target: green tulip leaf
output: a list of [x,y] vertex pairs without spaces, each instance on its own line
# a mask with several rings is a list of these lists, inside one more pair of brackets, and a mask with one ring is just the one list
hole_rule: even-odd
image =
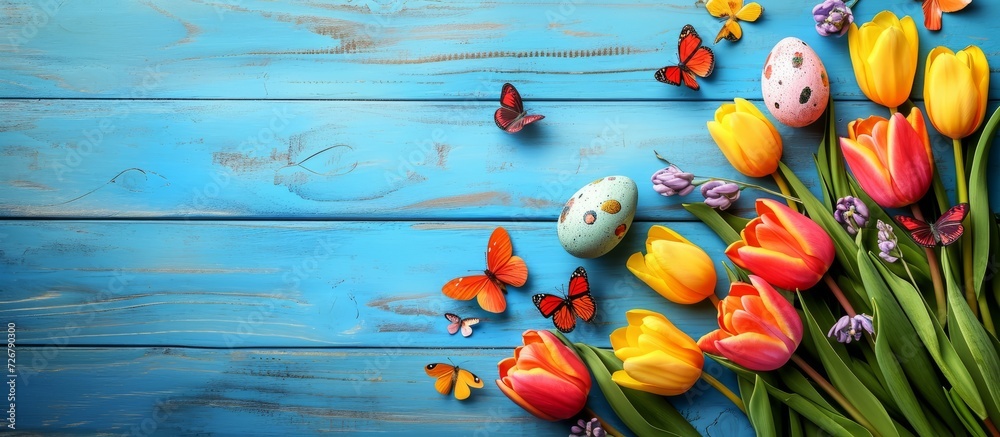
[[803,323],[815,345],[821,362],[831,382],[870,424],[875,432],[882,436],[887,437],[900,436],[899,431],[883,405],[867,387],[857,377],[835,351],[829,340],[823,334],[823,330],[818,325],[807,303],[808,299],[799,299],[802,304],[805,316]]
[[952,271],[952,265],[948,257],[942,257],[942,267],[945,278],[947,294],[950,338],[958,354],[964,363],[980,392],[988,417],[996,423],[1000,423],[1000,356],[988,334],[976,317],[960,292]]
[[591,371],[600,389],[616,414],[625,425],[638,436],[658,436],[699,437],[699,433],[665,398],[657,395],[621,387],[612,380],[612,375],[615,371],[622,370],[622,363],[612,352],[577,342],[575,347],[586,365]]
[[978,424],[978,422],[972,411],[970,411],[967,405],[953,387],[952,391],[945,390],[946,393],[953,409],[957,412],[962,424],[973,436],[980,437],[986,437],[986,433]]
[[681,205],[688,211],[708,226],[728,245],[741,239],[739,232],[716,210],[704,203],[686,203]]
[[973,245],[973,275],[977,297],[981,294],[983,283],[991,262],[991,248],[996,247],[988,236],[993,228],[993,213],[989,203],[989,199],[987,175],[989,171],[989,154],[997,128],[1000,123],[1000,108],[998,108],[989,119],[979,139],[973,158],[969,182],[969,196],[970,212],[969,225],[965,231],[971,235],[965,240]]
[[[948,398],[940,389],[944,386],[927,350],[923,346],[917,333],[873,263],[880,261],[862,248],[858,254],[858,263],[863,283],[874,303],[878,305],[878,318],[874,321],[881,326],[876,332],[878,339],[885,341],[911,381],[919,381],[916,388],[928,403],[933,411],[937,412],[948,425],[953,428],[959,427],[958,417],[952,412]],[[911,299],[921,299],[912,295]]]
[[800,415],[793,410],[787,410],[788,418],[788,432],[789,437],[803,437],[805,434],[803,429],[803,425],[802,420]]
[[776,437],[777,433],[775,426],[771,405],[765,384],[758,374],[753,385],[753,387],[749,402],[746,403],[748,407],[748,416],[758,437]]
[[945,377],[949,381],[972,411],[979,417],[987,417],[986,408],[971,375],[951,342],[945,334],[936,317],[932,316],[930,308],[910,283],[892,274],[876,259],[874,254],[868,253],[873,261],[911,323],[921,341]]
[[937,420],[935,416],[924,411],[903,370],[896,355],[892,353],[888,338],[889,332],[879,310],[877,300],[873,300],[874,314],[874,320],[876,328],[875,345],[875,353],[878,365],[890,392],[902,414],[909,422],[918,435],[922,436],[933,437],[940,435],[936,430],[943,428],[943,423],[936,427],[931,425],[930,420]]

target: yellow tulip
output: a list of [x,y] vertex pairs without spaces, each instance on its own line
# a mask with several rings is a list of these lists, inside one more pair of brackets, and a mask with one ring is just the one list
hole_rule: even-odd
[[971,45],[955,53],[945,47],[936,47],[928,54],[924,79],[924,95],[927,112],[932,123],[939,132],[955,140],[961,139],[970,135],[978,129],[985,116],[990,73],[988,62],[984,53],[979,47]]
[[693,304],[713,295],[717,279],[713,261],[702,249],[667,227],[658,225],[650,228],[646,244],[646,255],[636,252],[627,260],[627,268],[637,277],[666,299],[679,304]]
[[873,102],[895,109],[908,99],[916,72],[918,53],[918,36],[916,26],[912,18],[908,16],[898,19],[892,12],[882,11],[874,17],[873,21],[863,24],[859,29],[856,24],[852,24],[848,32],[849,50],[855,75],[860,89]]
[[612,380],[621,386],[656,394],[670,396],[682,394],[692,387],[701,375],[704,362],[704,357],[701,350],[693,339],[677,328],[665,317],[661,314],[646,310],[634,309],[626,312],[628,326],[617,329],[610,336],[611,343],[617,357],[623,361],[623,370],[617,371],[612,375]]
[[733,167],[743,174],[750,177],[762,177],[776,172],[783,148],[780,135],[771,122],[765,117],[763,113],[750,102],[741,98],[736,98],[734,102],[721,105],[715,113],[715,119],[707,123],[709,132]]

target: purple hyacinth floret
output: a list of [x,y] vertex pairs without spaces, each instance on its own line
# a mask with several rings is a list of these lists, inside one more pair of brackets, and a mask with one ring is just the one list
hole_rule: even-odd
[[898,258],[895,254],[897,247],[898,240],[893,231],[893,228],[885,222],[879,220],[877,221],[878,237],[879,257],[889,263],[897,262]]
[[740,196],[740,186],[734,183],[717,180],[712,180],[701,185],[701,192],[705,199],[705,203],[714,208],[720,210],[725,210],[731,206]]
[[834,216],[837,222],[844,226],[848,233],[853,236],[868,223],[869,211],[867,207],[861,200],[852,196],[849,196],[838,199],[834,212]]
[[596,417],[586,422],[582,419],[578,420],[576,424],[571,427],[571,432],[570,437],[604,437],[608,434],[600,427],[600,423]]
[[849,343],[852,341],[859,341],[864,332],[874,335],[873,318],[865,314],[856,314],[853,318],[845,315],[837,321],[828,333],[828,337],[833,337],[835,334],[838,342],[845,343]]
[[654,190],[658,193],[664,196],[671,196],[677,194],[683,196],[687,195],[695,189],[692,183],[695,174],[684,172],[674,165],[671,165],[654,173],[651,178]]
[[841,0],[827,0],[815,6],[813,12],[817,32],[822,36],[828,36],[835,35],[839,37],[845,34],[854,20],[851,9]]

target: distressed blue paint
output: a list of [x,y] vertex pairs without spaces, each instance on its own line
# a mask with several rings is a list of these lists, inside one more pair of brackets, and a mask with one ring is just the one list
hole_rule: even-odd
[[[601,310],[597,323],[580,327],[569,338],[604,346],[630,307],[659,310],[695,338],[714,328],[714,309],[707,303],[683,307],[667,303],[624,269],[625,258],[641,248],[650,224],[664,221],[721,260],[722,243],[680,209],[680,199],[658,197],[645,181],[661,164],[651,156],[655,148],[699,175],[736,177],[704,130],[717,105],[738,96],[759,99],[758,79],[765,55],[779,39],[793,34],[811,44],[827,64],[842,134],[848,120],[885,111],[863,100],[851,73],[845,39],[822,39],[813,32],[807,3],[766,1],[764,19],[746,26],[742,42],[714,45],[720,64],[698,93],[652,81],[652,70],[675,60],[675,39],[681,24],[692,23],[708,38],[721,26],[696,1],[498,2],[373,1],[335,5],[303,1],[92,1],[0,0],[0,218],[0,321],[16,321],[20,343],[19,430],[49,433],[292,435],[317,432],[418,432],[446,430],[461,435],[566,434],[567,424],[538,421],[506,400],[492,384],[497,360],[510,354],[524,328],[548,328],[527,297],[562,287],[575,265],[587,266]],[[637,224],[617,249],[599,260],[578,260],[567,255],[556,241],[553,222],[565,197],[587,182],[612,173],[631,176],[641,185]],[[481,269],[485,239],[497,223],[507,227],[532,273],[527,286],[509,292],[510,310],[483,322],[470,339],[446,335],[442,311],[483,316],[474,303],[449,300],[438,292],[447,279]],[[987,2],[976,1],[963,12],[945,15],[943,32],[920,31],[922,55],[941,43],[956,50],[975,42],[999,65]],[[713,390],[702,387],[672,401],[705,435],[745,435],[752,432],[745,418]],[[489,381],[469,402],[441,399],[421,366],[451,357]],[[490,120],[499,86],[507,80],[518,84],[530,108],[548,117],[515,137],[497,131]],[[822,127],[780,128],[785,140],[785,161],[813,186],[812,158]],[[866,22],[882,7],[920,18],[919,1],[861,2],[856,18]],[[953,178],[950,144],[934,134],[936,158],[946,184]],[[351,146],[324,152],[303,165],[326,176],[288,166],[337,143]],[[709,362],[707,369],[735,387],[733,376]],[[609,415],[596,387],[592,393],[597,411]],[[996,99],[1000,78],[994,72],[991,88]],[[749,195],[736,211],[749,215]],[[912,96],[923,95],[919,73]]]
[[[784,36],[797,36],[814,46],[829,70],[835,99],[863,99],[854,81],[845,39],[818,37],[809,12],[813,2],[764,0],[766,10],[761,20],[744,25],[744,38],[736,44],[725,42],[712,46],[718,54],[718,67],[700,92],[666,86],[652,80],[654,70],[677,60],[676,39],[682,25],[692,23],[709,42],[722,25],[698,1],[610,1],[595,5],[577,0],[462,2],[410,1],[369,1],[338,5],[304,2],[174,0],[169,2],[4,0],[0,5],[5,19],[0,22],[0,48],[6,65],[0,76],[0,97],[92,97],[376,99],[493,99],[503,81],[516,82],[533,98],[584,99],[727,99],[735,96],[760,97],[758,82],[766,53]],[[945,45],[958,50],[972,43],[981,45],[994,65],[1000,65],[997,41],[979,35],[995,35],[998,24],[991,19],[988,2],[974,2],[961,13],[945,14],[943,31],[934,34],[923,29],[920,4],[911,0],[894,0],[858,4],[856,15],[859,22],[868,21],[882,8],[916,17],[921,39],[921,61],[934,45]],[[50,16],[37,5],[47,3],[61,4]],[[995,96],[1000,89],[1000,76],[994,73],[991,88]],[[922,96],[922,85],[918,80],[912,95]]]
[[[355,102],[23,101],[0,102],[6,116],[0,122],[0,213],[9,217],[120,217],[285,218],[497,219],[554,220],[568,196],[600,175],[624,174],[640,184],[638,220],[690,220],[680,203],[699,201],[697,192],[686,199],[661,197],[649,189],[648,176],[665,165],[653,157],[655,149],[696,175],[745,179],[731,167],[707,133],[705,125],[721,102],[666,103],[658,102],[598,103],[536,103],[530,105],[549,117],[518,135],[509,135],[492,126],[492,103]],[[811,185],[816,182],[812,155],[823,131],[819,125],[802,130],[778,126],[785,140],[784,160]],[[836,104],[838,119],[845,121],[884,111],[871,103],[843,102]],[[945,180],[953,180],[951,142],[934,134],[936,156]],[[322,176],[292,165],[339,143],[348,146],[328,150],[302,164]],[[112,177],[131,167],[150,172],[129,171],[108,185]],[[769,178],[758,182],[774,187]]]

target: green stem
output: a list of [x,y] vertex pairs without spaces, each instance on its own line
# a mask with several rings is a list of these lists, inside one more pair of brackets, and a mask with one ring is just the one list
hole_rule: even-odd
[[833,278],[829,274],[825,274],[823,279],[834,295],[840,303],[849,317],[854,318],[857,314],[852,306],[847,299],[842,290]]
[[741,399],[727,387],[719,381],[707,373],[702,371],[701,379],[706,382],[717,390],[731,401],[745,414],[747,413],[746,409]]
[[[978,316],[978,310],[973,269],[973,252],[971,234],[966,234],[961,239],[963,263],[963,274],[965,293],[966,299],[974,315]],[[953,146],[956,174],[956,190],[959,203],[968,203],[969,201],[967,177],[965,168],[964,149],[962,145],[961,139],[953,139]]]
[[889,107],[890,115],[893,115],[898,112],[898,108],[896,107]]
[[791,200],[788,198],[792,198],[790,189],[787,183],[782,175],[777,171],[771,174],[771,175],[779,188],[784,195],[781,197],[785,197],[790,208],[797,212],[799,211],[798,206]]
[[[938,318],[942,327],[946,326],[947,316],[947,310],[945,302],[945,294],[940,265],[937,255],[933,248],[924,247],[926,256],[928,260],[928,264],[935,294],[935,298],[937,306]],[[917,204],[912,204],[911,210],[915,218],[922,221],[925,221],[922,213]]]
[[796,354],[792,354],[791,360],[797,365],[821,387],[829,395],[859,424],[867,429],[874,435],[878,435],[869,421],[827,380],[821,375],[804,360]]

